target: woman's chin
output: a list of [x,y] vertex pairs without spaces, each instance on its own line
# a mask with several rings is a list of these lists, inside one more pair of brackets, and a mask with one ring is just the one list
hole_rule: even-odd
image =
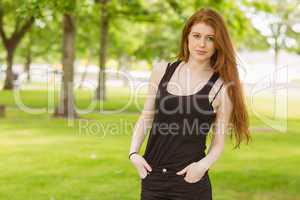
[[207,55],[203,55],[197,54],[192,56],[194,57],[194,59],[198,61],[205,61],[211,58],[207,57]]

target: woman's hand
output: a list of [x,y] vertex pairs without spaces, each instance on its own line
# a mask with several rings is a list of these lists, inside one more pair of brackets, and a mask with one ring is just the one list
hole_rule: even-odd
[[201,161],[195,162],[194,162],[190,164],[183,169],[176,173],[178,175],[182,175],[186,173],[184,180],[187,182],[192,183],[194,183],[200,180],[208,169],[208,167],[206,163],[200,160]]
[[145,157],[140,156],[140,155],[136,153],[134,154],[130,157],[130,159],[131,161],[136,168],[139,174],[140,178],[142,178],[142,179],[146,177],[148,173],[148,171],[152,171],[152,169],[145,159],[143,158]]

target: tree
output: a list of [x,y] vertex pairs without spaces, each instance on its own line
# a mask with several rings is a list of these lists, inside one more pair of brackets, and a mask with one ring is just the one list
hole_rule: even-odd
[[63,70],[59,104],[55,111],[54,116],[58,117],[73,118],[78,117],[75,110],[74,99],[74,71],[75,49],[75,37],[76,35],[75,16],[74,16],[76,5],[75,1],[70,1],[62,3],[63,13],[63,19],[62,26],[63,24],[62,53],[62,60]]
[[13,89],[13,60],[15,52],[16,49],[25,35],[29,30],[33,24],[35,19],[34,16],[27,12],[28,16],[23,16],[17,15],[15,18],[15,25],[13,30],[11,36],[8,36],[5,30],[5,15],[9,15],[10,19],[8,20],[11,20],[12,16],[10,12],[14,12],[14,11],[20,2],[12,1],[15,3],[13,3],[6,1],[5,2],[1,1],[0,2],[0,36],[2,40],[3,46],[5,47],[6,55],[6,77],[3,89],[8,90]]
[[37,72],[31,69],[31,64],[34,62],[45,62],[49,64],[57,62],[60,58],[61,54],[61,47],[60,43],[62,35],[62,32],[60,28],[60,16],[57,14],[54,15],[52,11],[48,9],[43,9],[43,18],[36,19],[36,23],[34,25],[26,35],[22,41],[16,52],[16,61],[24,63],[24,70],[27,74],[27,82],[31,82],[31,75]]
[[[125,18],[131,21],[138,22],[153,21],[153,19],[158,19],[158,14],[160,13],[151,12],[151,6],[145,6],[146,2],[139,0],[128,1],[108,0],[97,0],[99,5],[100,19],[100,33],[99,64],[99,69],[98,84],[95,97],[96,100],[106,100],[105,89],[105,72],[104,74],[105,69],[107,54],[108,46],[110,42],[109,37],[109,28],[113,20],[123,19]],[[123,53],[126,54],[127,52]]]
[[279,68],[278,63],[279,54],[281,50],[285,49],[289,49],[286,41],[291,39],[288,35],[288,29],[290,32],[291,37],[293,35],[293,25],[300,24],[299,15],[299,6],[300,0],[281,1],[283,0],[273,0],[271,1],[253,1],[249,2],[247,1],[244,3],[254,11],[249,13],[254,17],[259,18],[265,23],[260,23],[264,25],[264,28],[259,27],[261,34],[266,36],[268,39],[268,41],[274,52],[274,60],[273,85],[273,90],[274,102],[273,106],[274,116],[277,116],[277,92],[276,81]]
[[106,99],[106,95],[105,88],[106,90],[105,83],[105,68],[106,60],[107,54],[106,56],[107,48],[108,29],[109,23],[108,10],[107,5],[109,1],[110,0],[97,0],[100,5],[100,27],[100,39],[99,58],[99,66],[98,85],[96,90],[96,94],[95,99],[98,100],[104,100]]

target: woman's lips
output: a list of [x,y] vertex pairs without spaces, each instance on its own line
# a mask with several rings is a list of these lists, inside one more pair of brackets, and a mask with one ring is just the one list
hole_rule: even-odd
[[207,51],[197,50],[196,49],[196,53],[200,55],[203,55],[207,53]]

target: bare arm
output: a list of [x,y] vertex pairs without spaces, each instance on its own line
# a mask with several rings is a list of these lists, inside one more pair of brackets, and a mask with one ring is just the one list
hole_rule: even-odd
[[[136,123],[134,128],[130,147],[129,154],[133,152],[139,152],[149,128],[151,127],[153,120],[155,112],[155,103],[156,95],[159,83],[165,72],[167,64],[163,63],[164,64],[159,64],[153,68],[151,75],[147,93],[147,96],[145,101],[143,110]],[[141,156],[137,154],[133,154],[130,158],[133,163],[137,169],[141,177],[145,177],[147,170],[151,171],[151,168],[145,159]]]
[[133,133],[130,150],[129,153],[132,152],[139,152],[140,148],[142,145],[149,128],[151,127],[153,121],[155,109],[155,100],[156,94],[158,87],[158,85],[164,73],[166,67],[162,64],[161,64],[154,67],[151,74],[147,93],[147,97],[145,101],[143,110],[136,123],[134,128]]

